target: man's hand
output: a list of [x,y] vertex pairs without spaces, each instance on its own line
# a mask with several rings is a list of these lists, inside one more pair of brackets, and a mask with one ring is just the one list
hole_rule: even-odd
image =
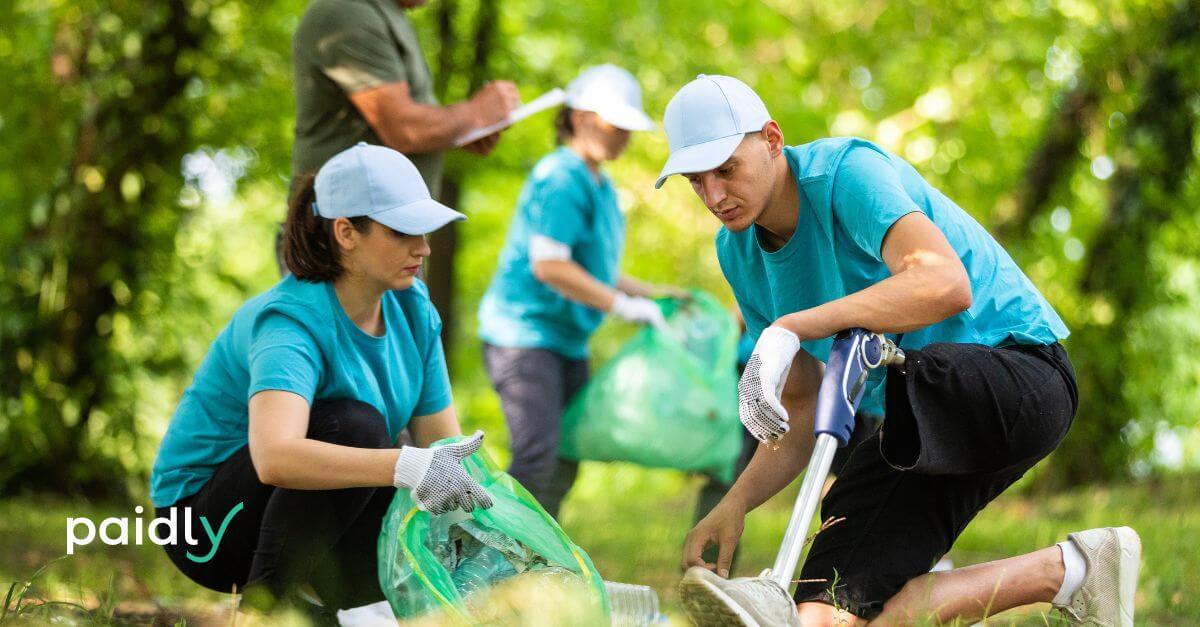
[[462,147],[469,152],[482,156],[487,156],[494,150],[499,141],[502,130],[479,139]]
[[739,402],[739,418],[748,431],[759,441],[767,443],[778,439],[789,430],[788,415],[781,402],[782,393],[793,361],[800,348],[800,340],[797,335],[781,327],[771,326],[762,332],[739,382],[738,390]]
[[470,105],[475,115],[476,127],[483,127],[503,121],[508,115],[520,105],[520,98],[516,85],[510,81],[491,81],[478,90],[469,100]]
[[[727,497],[690,531],[685,540],[681,567],[681,571],[693,566],[700,566],[714,571],[722,577],[728,578],[733,555],[743,531],[746,513],[744,509]],[[718,546],[718,558],[715,564],[705,562],[702,557],[703,551],[714,544]]]

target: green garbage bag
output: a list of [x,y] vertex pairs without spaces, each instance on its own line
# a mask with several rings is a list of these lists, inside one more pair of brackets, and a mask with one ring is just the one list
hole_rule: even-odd
[[[398,490],[384,518],[378,542],[378,571],[381,587],[396,617],[411,618],[437,609],[447,610],[465,620],[471,620],[471,596],[506,578],[525,573],[580,579],[587,586],[598,609],[605,615],[610,611],[604,584],[588,555],[569,538],[558,524],[518,482],[502,471],[482,449],[463,461],[467,472],[487,489],[495,504],[490,509],[478,509],[470,514],[458,511],[435,516],[419,509],[409,490]],[[450,443],[464,439],[460,436],[435,443]]]
[[738,418],[736,358],[738,330],[735,318],[711,295],[693,290],[691,300],[660,299],[669,329],[665,333],[649,326],[638,331],[574,398],[564,414],[559,455],[572,460],[625,461],[647,466],[703,472],[730,483],[742,443],[741,426]]

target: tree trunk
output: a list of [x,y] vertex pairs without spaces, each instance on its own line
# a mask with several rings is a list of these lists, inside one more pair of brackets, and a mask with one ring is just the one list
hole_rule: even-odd
[[[459,68],[457,42],[453,27],[458,16],[459,5],[452,0],[439,3],[436,20],[440,37],[440,47],[437,57],[438,74],[435,79],[441,100],[445,103],[451,99],[451,94],[447,94],[450,76],[459,71],[469,71],[468,93],[459,96],[468,96],[482,86],[489,76],[490,60],[495,48],[498,10],[495,0],[481,0],[475,16],[473,35],[469,43],[473,46],[469,67]],[[430,241],[432,251],[427,278],[432,302],[442,317],[443,323],[442,338],[445,352],[451,356],[455,343],[455,332],[457,323],[455,263],[459,240],[459,223],[451,223],[432,235]],[[441,201],[454,208],[458,207],[464,176],[457,168],[448,167],[443,178]]]
[[1004,242],[1016,240],[1026,235],[1033,220],[1046,206],[1052,194],[1074,169],[1080,156],[1079,149],[1086,135],[1086,131],[1096,111],[1100,96],[1097,86],[1085,77],[1076,88],[1063,97],[1056,111],[1047,124],[1042,142],[1030,159],[1025,172],[1024,183],[1018,196],[1015,214],[997,227],[999,239]]

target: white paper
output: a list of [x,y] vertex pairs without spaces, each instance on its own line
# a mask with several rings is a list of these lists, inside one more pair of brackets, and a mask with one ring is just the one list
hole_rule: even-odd
[[497,123],[471,131],[458,138],[455,142],[455,146],[462,146],[506,128],[525,118],[561,104],[565,101],[565,92],[558,87],[549,91],[530,102],[514,110],[503,120]]

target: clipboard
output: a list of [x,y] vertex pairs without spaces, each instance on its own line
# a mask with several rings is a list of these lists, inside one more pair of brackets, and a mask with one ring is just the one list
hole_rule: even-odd
[[565,92],[560,88],[555,88],[514,110],[503,121],[473,130],[459,137],[455,142],[455,147],[460,147],[513,125],[517,122],[548,109],[562,104],[565,100]]

